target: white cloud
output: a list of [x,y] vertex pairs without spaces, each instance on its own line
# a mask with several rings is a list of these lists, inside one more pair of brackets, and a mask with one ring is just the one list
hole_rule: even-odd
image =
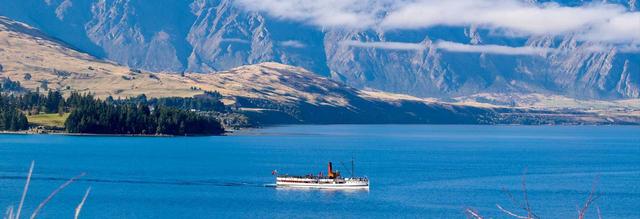
[[288,41],[284,41],[280,42],[280,45],[285,47],[298,48],[303,48],[307,46],[303,43],[299,41],[293,40],[286,40]]
[[430,46],[423,43],[412,43],[390,42],[371,42],[349,41],[342,41],[340,45],[363,48],[370,48],[394,50],[413,50],[417,51],[424,50],[431,47],[437,49],[451,52],[468,53],[481,53],[490,54],[513,55],[543,55],[556,50],[552,48],[526,46],[522,47],[514,47],[498,45],[478,45],[464,44],[447,41],[438,41]]
[[636,53],[640,52],[640,45],[636,44],[634,44],[630,45],[622,46],[618,48],[620,52],[627,53]]
[[584,40],[600,41],[618,43],[632,42],[632,44],[640,45],[640,12],[635,12],[633,13],[625,13],[607,20],[594,26],[591,30],[579,36]]
[[251,43],[250,41],[238,38],[225,38],[220,40],[221,42],[234,43],[250,44]]
[[527,46],[519,47],[514,47],[498,45],[476,45],[464,44],[446,41],[440,41],[435,43],[435,47],[439,49],[445,50],[451,52],[474,53],[500,54],[505,55],[543,55],[547,53],[555,51],[556,50],[552,48]]
[[593,4],[580,7],[567,7],[551,3],[538,5],[512,0],[457,0],[453,1],[421,0],[405,5],[399,9],[391,12],[382,20],[381,26],[390,29],[410,29],[430,27],[439,25],[452,26],[465,26],[472,25],[492,29],[502,29],[529,34],[560,34],[577,31],[619,15],[625,13],[625,8],[619,5],[607,4]]
[[247,10],[265,12],[271,16],[283,19],[305,22],[314,25],[325,27],[339,27],[362,28],[370,27],[375,24],[369,5],[364,2],[356,0],[316,0],[312,1],[304,0],[238,0],[234,2]]
[[347,40],[349,41],[344,41],[340,42],[341,45],[346,46],[364,48],[375,48],[379,49],[400,50],[423,50],[427,48],[427,44],[413,43],[391,42],[366,42]]
[[640,44],[640,17],[639,12],[630,12],[623,6],[618,4],[596,3],[591,3],[580,6],[563,6],[556,3],[528,3],[523,0],[317,0],[313,1],[301,0],[235,0],[236,4],[248,10],[262,12],[274,17],[301,22],[321,27],[340,28],[381,29],[385,30],[400,29],[421,29],[436,26],[468,26],[472,25],[482,28],[520,36],[544,35],[561,36],[568,34],[577,34],[578,39],[611,43],[632,44]]

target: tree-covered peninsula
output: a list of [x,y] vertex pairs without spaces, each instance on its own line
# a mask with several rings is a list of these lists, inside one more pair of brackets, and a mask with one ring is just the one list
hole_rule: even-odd
[[65,115],[64,131],[70,133],[143,135],[216,135],[224,133],[224,129],[218,120],[209,114],[199,112],[224,111],[224,105],[219,101],[220,95],[215,92],[208,92],[199,97],[187,98],[172,98],[148,99],[143,95],[133,98],[115,100],[111,97],[101,101],[90,94],[71,93],[66,99],[59,91],[49,90],[46,94],[28,91],[24,92],[8,92],[5,88],[0,97],[0,131],[22,131],[30,128],[27,116],[56,114]]
[[224,130],[218,121],[214,118],[186,110],[174,108],[162,105],[158,105],[151,107],[146,103],[138,102],[137,104],[126,102],[119,104],[114,104],[110,102],[98,100],[89,95],[72,94],[68,99],[75,108],[71,113],[65,123],[66,130],[71,133],[121,134],[167,135],[214,135],[223,133]]

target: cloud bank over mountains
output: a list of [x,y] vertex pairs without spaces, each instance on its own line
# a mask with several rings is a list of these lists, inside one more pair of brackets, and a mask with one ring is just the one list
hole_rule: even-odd
[[516,47],[496,45],[473,45],[441,40],[437,41],[430,47],[426,44],[420,43],[385,42],[365,42],[350,40],[348,41],[341,41],[342,45],[363,48],[371,48],[395,50],[414,50],[418,51],[434,48],[451,52],[472,53],[485,53],[490,54],[513,55],[545,55],[550,52],[555,51],[554,49],[543,47],[536,47],[530,46]]
[[[235,3],[248,10],[262,12],[276,18],[304,23],[322,28],[350,28],[384,30],[382,31],[394,30],[421,29],[440,26],[452,26],[457,27],[472,26],[509,37],[554,36],[576,35],[579,40],[612,44],[627,48],[636,48],[640,41],[640,12],[631,11],[623,5],[607,3],[589,3],[578,6],[564,6],[553,2],[539,3],[516,0],[460,0],[452,1],[430,0],[340,0],[309,1],[301,0],[239,0]],[[482,46],[457,44],[450,42],[441,42],[440,47],[445,50],[463,52],[484,52],[519,55],[547,53],[547,49],[531,47],[510,47],[498,45],[490,45]],[[372,47],[384,49],[412,50],[422,48],[419,44],[393,42],[360,44],[353,42],[347,42],[343,44],[359,47]]]
[[555,94],[581,98],[638,98],[640,93],[640,21],[638,0],[452,0],[448,1],[412,0],[155,0],[153,4],[128,0],[52,0],[48,3],[41,0],[13,0],[0,5],[0,13],[9,19],[25,22],[39,29],[45,34],[92,55],[137,69],[161,72],[188,72],[211,73],[263,62],[276,62],[301,67],[357,88],[367,88],[426,97],[454,97],[486,93],[534,93]]
[[376,14],[386,7],[388,7],[392,1],[386,0],[381,1],[373,0],[320,0],[316,1],[298,0],[237,0],[236,4],[248,10],[254,11],[265,12],[271,16],[283,19],[302,22],[321,27],[368,28],[374,26],[378,23]]

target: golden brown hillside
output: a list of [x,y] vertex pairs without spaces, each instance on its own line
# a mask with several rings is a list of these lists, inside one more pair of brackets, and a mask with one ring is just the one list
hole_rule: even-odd
[[[75,50],[27,25],[0,17],[0,77],[7,77],[32,90],[48,88],[65,92],[91,92],[100,97],[129,97],[144,94],[150,97],[189,97],[208,91],[219,91],[225,98],[223,102],[228,105],[241,100],[245,103],[237,105],[245,109],[260,110],[267,108],[292,115],[302,122],[357,122],[448,123],[553,123],[599,123],[618,122],[618,116],[623,123],[637,123],[638,101],[584,101],[541,95],[531,95],[519,98],[507,96],[505,100],[514,100],[514,104],[506,105],[500,96],[471,96],[452,99],[453,103],[446,103],[438,100],[367,90],[359,90],[320,76],[301,68],[270,62],[244,66],[226,71],[206,74],[194,73],[158,73],[132,69],[99,59]],[[561,109],[562,113],[537,112],[538,109]],[[332,120],[326,119],[335,116],[337,112],[342,117]],[[326,112],[322,118],[318,117],[318,112]],[[573,114],[577,112],[589,112],[586,114]],[[478,118],[477,113],[485,114]],[[532,119],[523,122],[523,118]],[[354,115],[361,116],[354,120]]]
[[[144,93],[150,96],[191,96],[202,91],[191,91],[190,87],[196,85],[191,81],[182,79],[178,75],[164,74],[154,74],[147,72],[141,72],[97,59],[87,54],[73,50],[58,42],[45,36],[35,29],[24,24],[0,17],[0,63],[3,67],[2,77],[7,77],[21,82],[23,86],[32,89],[45,86],[49,88],[68,92],[72,91],[87,92],[92,92],[99,96],[105,96],[112,95],[118,97],[133,96]],[[25,75],[31,75],[30,79]]]
[[[331,80],[320,77],[304,69],[277,63],[264,63],[239,67],[234,69],[213,74],[204,74],[186,73],[182,75],[174,73],[156,73],[131,69],[109,62],[97,59],[87,54],[76,51],[53,39],[49,38],[37,30],[22,23],[0,17],[0,63],[3,67],[2,77],[8,77],[12,80],[21,82],[23,86],[33,90],[39,87],[44,87],[65,92],[92,92],[101,97],[111,96],[118,97],[128,97],[143,94],[152,97],[178,96],[183,97],[199,94],[206,90],[215,90],[226,96],[237,96],[281,102],[306,102],[316,105],[347,106],[349,101],[345,96],[350,95],[362,95],[368,98],[389,97],[394,96],[372,91],[362,93]],[[27,78],[27,73],[31,78]]]

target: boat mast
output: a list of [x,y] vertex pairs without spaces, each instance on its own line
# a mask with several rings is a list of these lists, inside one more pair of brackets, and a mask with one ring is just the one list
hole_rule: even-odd
[[355,175],[354,170],[355,172],[354,167],[354,160],[352,156],[351,163],[352,169],[351,173],[352,177],[351,175],[352,179]]

